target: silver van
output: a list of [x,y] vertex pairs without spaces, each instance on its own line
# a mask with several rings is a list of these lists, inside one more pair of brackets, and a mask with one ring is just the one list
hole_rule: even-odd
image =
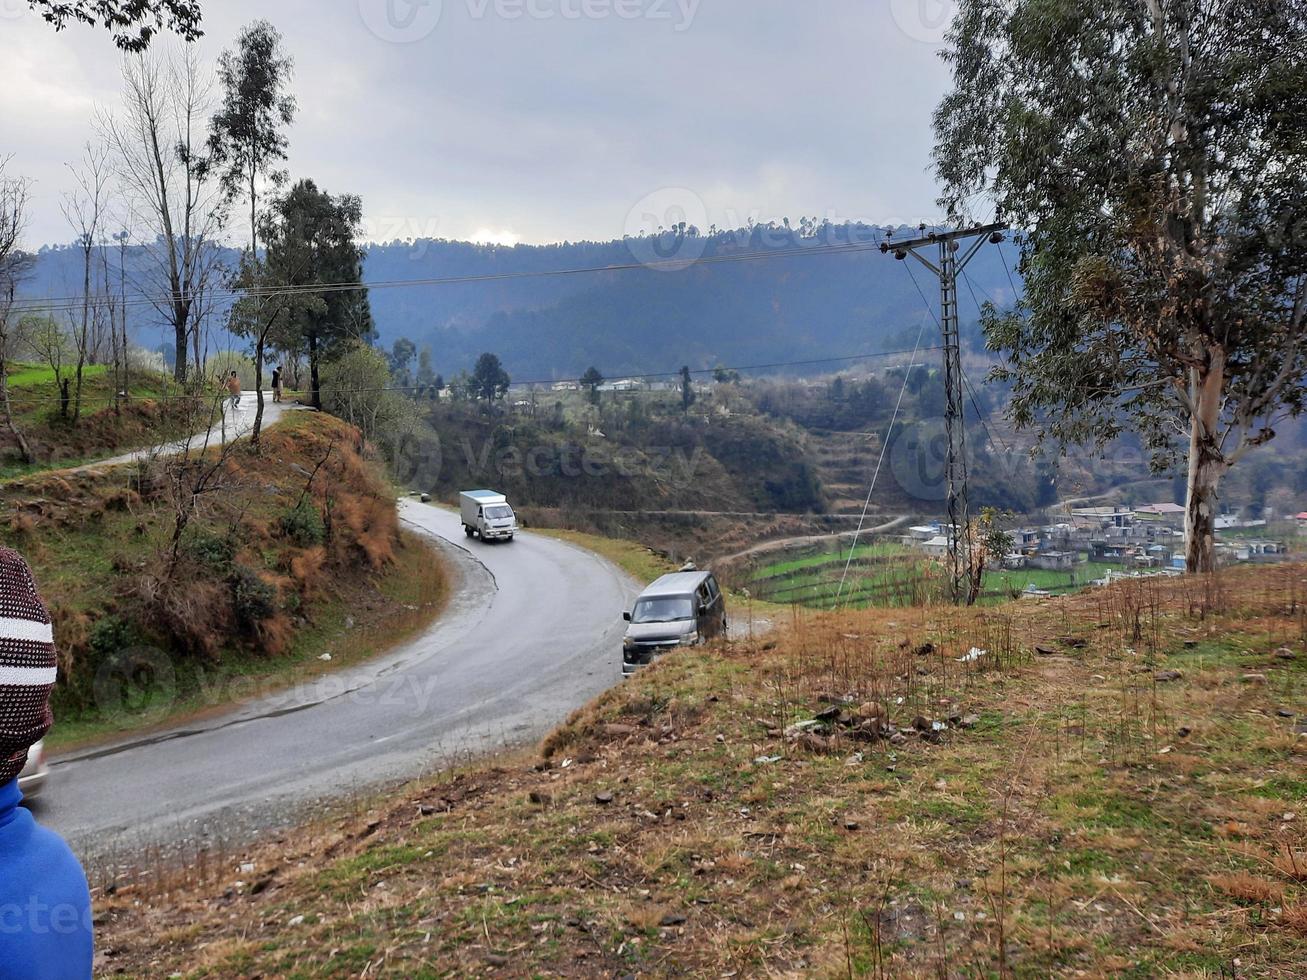
[[666,650],[703,642],[726,633],[727,623],[724,597],[713,574],[707,571],[686,571],[663,575],[644,590],[624,617],[629,624],[623,643],[623,675],[628,676]]

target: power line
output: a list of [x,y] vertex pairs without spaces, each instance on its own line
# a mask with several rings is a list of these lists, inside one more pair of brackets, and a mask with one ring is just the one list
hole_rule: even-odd
[[[720,370],[741,372],[885,358],[915,353],[919,351],[939,350],[939,346],[905,349],[747,365],[692,369],[691,375],[710,375]],[[330,389],[339,394],[356,394],[386,392],[420,392],[434,389],[434,384],[421,384],[393,385]],[[185,392],[171,393],[165,392],[157,395],[133,396],[127,399],[160,401],[201,399],[208,396]],[[511,386],[518,387],[573,383],[579,384],[583,379],[578,377],[522,381],[513,381]],[[62,401],[62,396],[55,395],[32,399],[23,398],[19,393],[15,398],[18,409],[44,404],[54,404]],[[623,375],[628,380],[646,380],[680,377],[680,369],[670,371]],[[109,395],[83,396],[81,405],[94,404],[94,400],[101,400],[106,404],[112,404],[117,396]],[[453,390],[467,390],[471,386],[446,383],[444,387]],[[11,390],[11,394],[25,390],[21,388]]]
[[[264,298],[424,286],[441,286],[575,276],[645,270],[681,271],[692,267],[805,256],[851,254],[880,249],[879,242],[851,242],[847,243],[703,256],[690,260],[684,258],[551,270],[474,274],[459,276],[356,282],[344,281],[247,288],[225,288],[202,291],[211,299]],[[64,312],[78,310],[86,298],[83,294],[59,297],[43,297],[37,300],[15,300],[13,310],[17,312]],[[195,298],[194,294],[181,294],[169,291],[133,298],[122,305],[152,307],[178,299]]]
[[[839,603],[850,566],[855,555],[858,539],[861,533],[890,440],[915,363],[917,350],[914,346],[913,355],[905,372],[899,395],[879,453],[877,462],[852,541],[848,558],[845,564],[835,598],[835,606]],[[926,319],[923,315],[917,336],[918,348],[926,325]]]

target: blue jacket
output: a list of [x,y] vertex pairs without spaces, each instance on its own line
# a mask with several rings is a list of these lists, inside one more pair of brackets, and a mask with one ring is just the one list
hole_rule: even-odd
[[85,875],[76,857],[58,835],[37,825],[30,812],[18,805],[22,797],[16,779],[0,786],[0,980],[81,980],[92,976],[92,927],[90,897]]

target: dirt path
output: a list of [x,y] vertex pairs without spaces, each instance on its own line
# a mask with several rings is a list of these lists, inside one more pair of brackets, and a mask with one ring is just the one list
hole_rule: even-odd
[[[224,398],[224,416],[209,429],[194,434],[187,438],[122,454],[87,464],[67,468],[66,472],[77,473],[93,472],[146,459],[180,454],[190,449],[200,450],[211,445],[221,445],[247,435],[252,431],[256,409],[255,392],[243,393],[239,408],[232,412]],[[304,410],[305,406],[285,402],[273,403],[271,391],[266,391],[262,427],[266,429],[280,420],[287,411]]]
[[908,522],[911,518],[907,515],[899,515],[886,522],[876,526],[864,528],[860,531],[853,530],[836,532],[825,534],[808,535],[777,539],[763,542],[717,560],[721,565],[762,554],[838,539],[888,532]]

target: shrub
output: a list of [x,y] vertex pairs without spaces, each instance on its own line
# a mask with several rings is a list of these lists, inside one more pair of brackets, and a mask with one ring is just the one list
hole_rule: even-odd
[[280,522],[282,532],[296,544],[302,547],[310,547],[321,544],[325,539],[325,526],[319,511],[308,499],[304,499],[295,507],[282,516]]
[[211,534],[204,532],[196,532],[185,544],[186,551],[198,562],[209,567],[223,571],[229,569],[235,556],[235,546],[230,537]]
[[261,623],[276,614],[277,610],[275,588],[262,579],[256,571],[246,566],[238,564],[233,567],[231,581],[233,597],[233,608],[239,624],[251,631],[256,631]]

